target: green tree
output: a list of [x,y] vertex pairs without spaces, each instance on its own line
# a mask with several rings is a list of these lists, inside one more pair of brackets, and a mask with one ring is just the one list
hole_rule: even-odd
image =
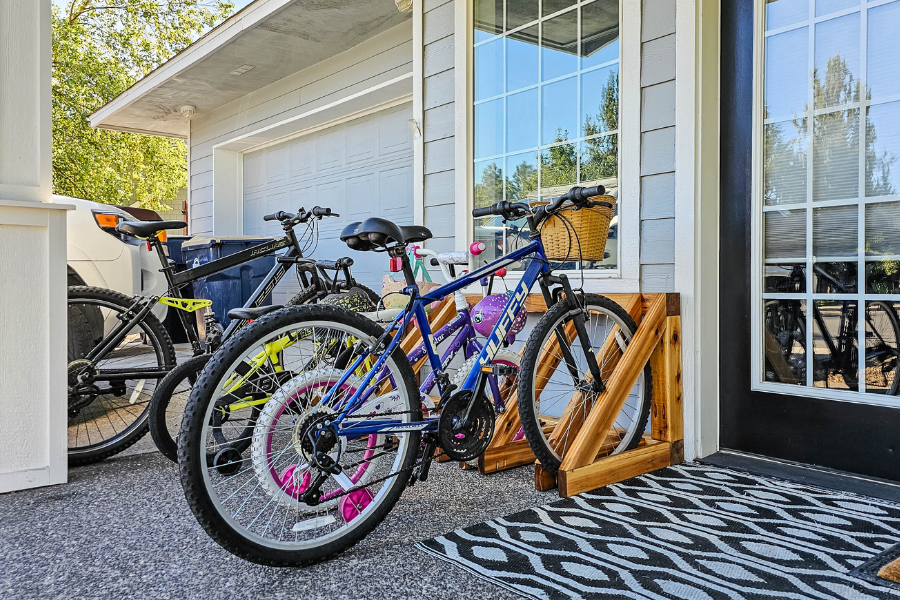
[[138,204],[150,208],[165,208],[187,182],[186,147],[181,140],[90,128],[87,117],[190,43],[203,32],[231,14],[234,5],[226,0],[68,0],[54,3],[52,17],[53,39],[52,87],[53,123],[53,184],[55,193],[113,204]]

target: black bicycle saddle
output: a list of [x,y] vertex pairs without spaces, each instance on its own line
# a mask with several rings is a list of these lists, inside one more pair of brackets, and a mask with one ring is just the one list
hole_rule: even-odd
[[137,237],[148,237],[160,231],[170,229],[182,229],[187,227],[187,223],[180,221],[126,221],[119,223],[116,227],[116,231],[129,235]]
[[373,217],[361,222],[356,222],[348,224],[341,233],[340,238],[352,249],[360,251],[383,250],[394,245],[405,245],[411,243],[424,241],[432,237],[432,233],[425,226],[399,226],[389,220]]

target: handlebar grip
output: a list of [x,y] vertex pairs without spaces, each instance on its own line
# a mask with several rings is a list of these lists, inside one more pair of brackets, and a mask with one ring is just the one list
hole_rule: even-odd
[[472,216],[475,218],[491,216],[495,214],[494,210],[497,206],[493,205],[492,206],[480,208],[473,209]]
[[591,197],[605,195],[606,190],[603,185],[594,186],[585,188],[581,188],[580,194],[585,200]]
[[323,208],[318,206],[314,206],[312,210],[312,215],[317,217],[330,216],[340,216],[338,215],[333,215],[331,208]]
[[274,214],[269,214],[264,216],[263,219],[265,221],[270,221],[279,220],[278,217],[278,213],[272,213]]

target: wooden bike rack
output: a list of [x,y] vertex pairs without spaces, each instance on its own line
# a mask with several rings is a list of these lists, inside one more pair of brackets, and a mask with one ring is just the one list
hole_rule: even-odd
[[[521,426],[516,398],[511,396],[505,412],[498,417],[492,442],[477,462],[480,473],[490,473],[531,463],[535,463],[535,486],[539,491],[558,487],[560,497],[567,497],[636,476],[683,461],[683,440],[681,360],[680,295],[670,294],[608,294],[609,298],[623,306],[639,326],[629,346],[616,364],[603,392],[586,415],[567,413],[564,421],[548,422],[547,427],[578,432],[556,475],[544,470],[534,456],[525,439],[513,440]],[[605,443],[614,421],[649,360],[652,372],[652,386],[650,428],[636,448],[614,455],[607,455],[610,449]],[[547,310],[539,296],[531,296],[525,307],[531,311],[540,312]],[[551,373],[558,365],[549,356],[539,359],[540,368]],[[573,405],[580,399],[577,392],[570,401]],[[566,331],[569,336],[574,340],[574,331]]]

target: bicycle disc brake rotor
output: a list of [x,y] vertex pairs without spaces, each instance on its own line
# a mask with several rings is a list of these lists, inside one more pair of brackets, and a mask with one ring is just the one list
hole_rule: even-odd
[[467,461],[476,458],[486,450],[492,438],[495,418],[492,404],[483,394],[476,398],[468,414],[468,418],[462,422],[471,397],[471,392],[464,391],[452,396],[442,407],[438,422],[438,438],[441,449],[454,461]]

